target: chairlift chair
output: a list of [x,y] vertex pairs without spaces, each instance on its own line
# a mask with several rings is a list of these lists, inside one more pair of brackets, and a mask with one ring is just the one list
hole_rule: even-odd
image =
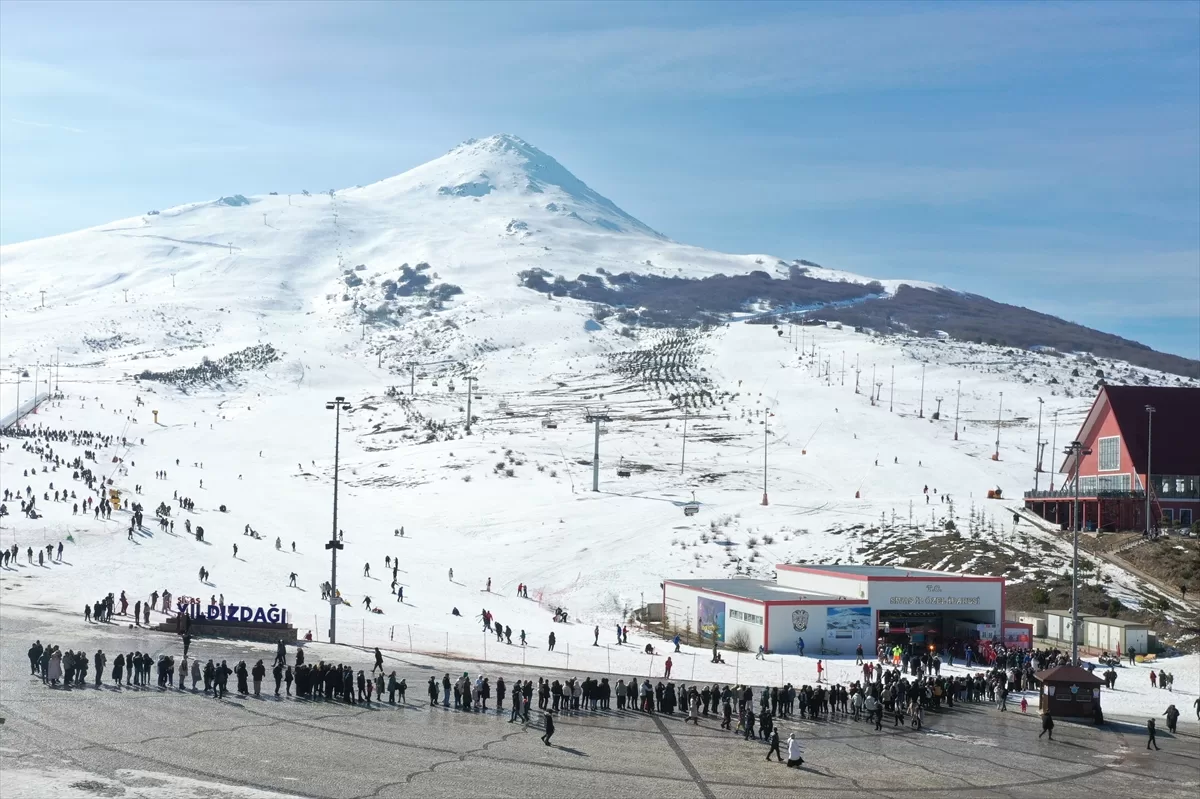
[[552,420],[548,415],[547,417],[542,420],[541,425],[543,428],[552,429],[557,429],[558,426],[556,422]]
[[620,478],[627,478],[631,477],[631,470],[625,467],[622,458],[618,466],[616,474]]
[[684,510],[685,516],[693,516],[697,514],[700,508],[700,503],[695,500],[694,490],[692,493],[692,500],[684,505]]

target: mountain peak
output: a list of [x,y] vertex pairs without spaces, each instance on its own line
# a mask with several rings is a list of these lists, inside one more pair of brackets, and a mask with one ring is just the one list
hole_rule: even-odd
[[439,198],[481,200],[491,195],[528,198],[537,196],[538,203],[548,211],[610,231],[664,237],[587,185],[551,156],[518,136],[502,133],[479,139],[468,139],[442,156],[377,185],[391,191],[434,191]]

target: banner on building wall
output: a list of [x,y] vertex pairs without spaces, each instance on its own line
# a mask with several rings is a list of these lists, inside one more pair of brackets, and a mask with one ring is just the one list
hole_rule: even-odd
[[829,607],[826,612],[826,634],[828,638],[837,639],[871,640],[872,612],[869,607]]
[[726,641],[725,630],[726,604],[722,601],[702,596],[697,599],[697,609],[698,629],[703,639],[710,641],[722,642]]

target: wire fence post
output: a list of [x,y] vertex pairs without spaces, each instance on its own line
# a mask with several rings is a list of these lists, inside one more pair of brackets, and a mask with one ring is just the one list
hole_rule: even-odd
[[611,653],[610,649],[606,644],[605,648],[606,652],[606,671],[611,673]]
[[781,686],[786,685],[786,682],[784,674],[784,662],[782,656],[780,660],[781,678],[781,683],[780,681]]
[[484,632],[483,639],[483,650],[484,660],[487,661],[487,644],[488,634]]
[[691,673],[689,679],[694,681],[695,660],[696,656],[695,653],[692,653]]
[[735,684],[740,685],[740,652],[737,652],[735,659]]
[[410,655],[413,651],[411,625],[408,625],[408,631],[409,647]]
[[445,637],[445,653],[448,654],[448,632],[446,632]]
[[653,665],[655,654],[651,653],[650,665],[647,677],[653,678]]
[[365,648],[365,620],[362,620],[360,630],[360,637],[361,645]]

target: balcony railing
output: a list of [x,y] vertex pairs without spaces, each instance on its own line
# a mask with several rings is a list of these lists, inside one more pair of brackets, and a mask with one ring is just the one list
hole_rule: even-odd
[[[1079,499],[1145,499],[1145,492],[1141,490],[1114,490],[1086,491],[1080,490]],[[1069,488],[1050,491],[1046,490],[1030,491],[1024,492],[1024,499],[1074,499],[1076,494],[1073,486]]]

